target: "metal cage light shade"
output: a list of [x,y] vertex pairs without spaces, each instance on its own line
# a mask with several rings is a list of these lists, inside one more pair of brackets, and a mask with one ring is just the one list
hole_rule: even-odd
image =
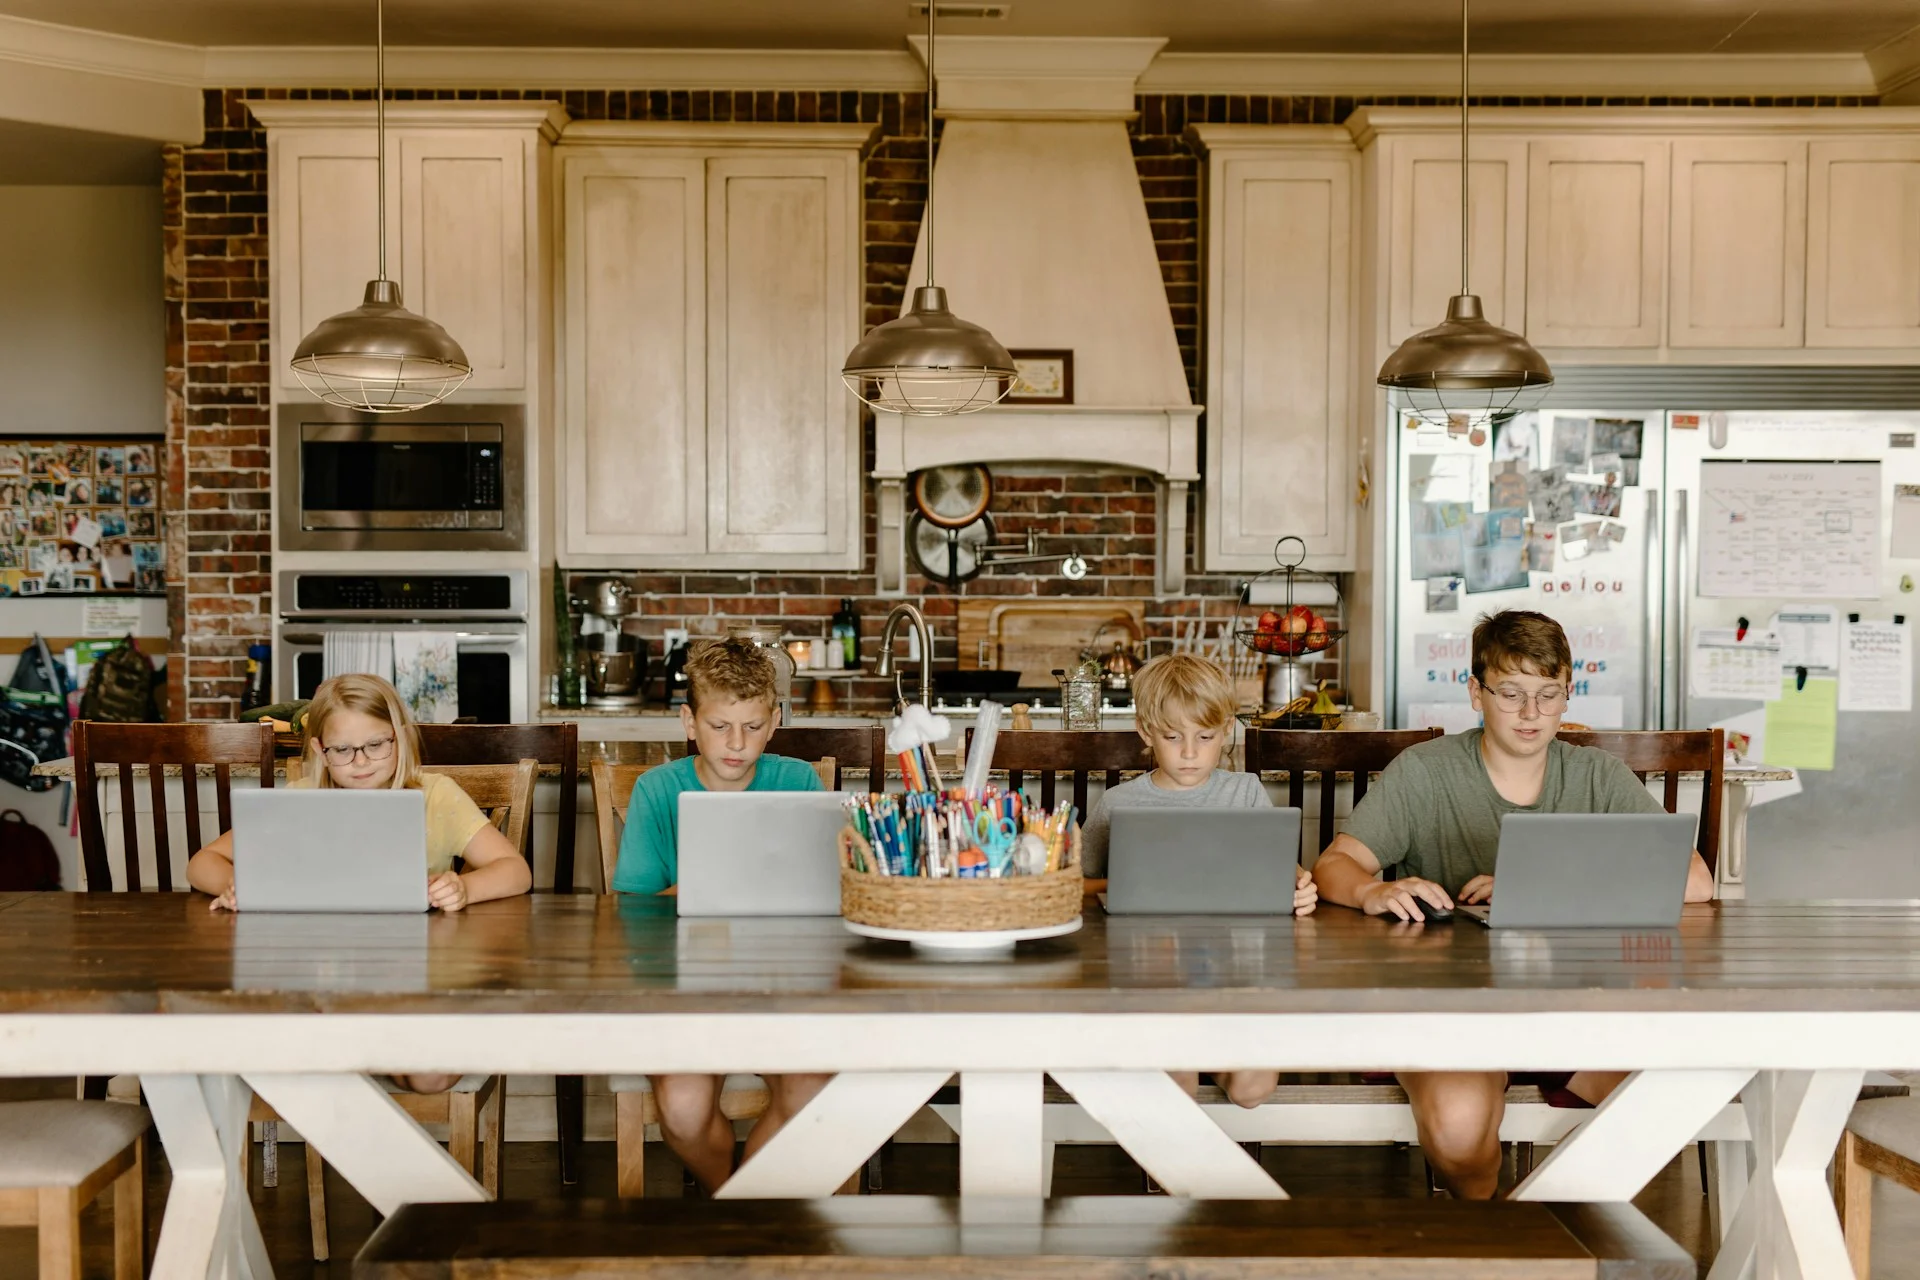
[[909,314],[875,327],[850,351],[841,374],[852,393],[877,409],[912,416],[950,416],[984,409],[1003,399],[1014,383],[1016,372],[1009,353],[987,330],[953,315],[947,307],[945,289],[926,285],[916,290]]
[[1399,393],[1402,406],[1413,417],[1438,425],[1481,425],[1495,418],[1536,408],[1553,384],[1553,374],[1546,360],[1523,337],[1485,321],[1479,297],[1465,293],[1450,300],[1447,320],[1409,338],[1387,358],[1377,377],[1378,384]]
[[403,413],[440,402],[467,381],[472,369],[461,347],[439,324],[403,308],[398,283],[382,278],[369,282],[362,305],[324,320],[300,342],[291,365],[306,390],[327,403],[371,413]]

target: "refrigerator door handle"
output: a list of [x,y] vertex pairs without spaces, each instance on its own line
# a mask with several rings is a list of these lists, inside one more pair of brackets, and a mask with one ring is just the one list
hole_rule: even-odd
[[1646,524],[1644,548],[1643,623],[1645,633],[1642,722],[1644,729],[1660,728],[1662,711],[1659,681],[1654,678],[1658,657],[1662,651],[1660,598],[1655,595],[1660,579],[1660,529],[1662,510],[1662,495],[1659,489],[1649,489],[1646,494]]
[[1688,669],[1691,644],[1690,614],[1693,589],[1691,578],[1689,492],[1683,489],[1675,490],[1675,504],[1673,522],[1675,605],[1674,615],[1676,622],[1675,702],[1671,718],[1671,728],[1686,728],[1688,692]]

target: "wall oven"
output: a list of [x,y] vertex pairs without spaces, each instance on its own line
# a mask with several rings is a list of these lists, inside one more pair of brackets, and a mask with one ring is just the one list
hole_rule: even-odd
[[279,546],[291,550],[521,550],[526,547],[524,409],[517,405],[439,405],[407,414],[404,422],[321,404],[282,404],[278,411]]
[[[525,723],[529,712],[528,574],[523,570],[502,571],[452,571],[415,574],[285,570],[280,577],[280,614],[275,652],[275,698],[310,698],[326,675],[325,659],[328,635],[378,636],[382,633],[429,632],[449,634],[456,639],[458,716],[482,723]],[[372,673],[392,678],[392,670]]]

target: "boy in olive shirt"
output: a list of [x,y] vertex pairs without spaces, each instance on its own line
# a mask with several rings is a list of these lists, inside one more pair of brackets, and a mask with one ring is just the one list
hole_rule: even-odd
[[[1419,901],[1450,911],[1454,902],[1485,903],[1493,896],[1500,821],[1509,812],[1656,813],[1662,808],[1620,760],[1595,748],[1570,746],[1555,737],[1567,704],[1573,662],[1565,633],[1556,621],[1537,612],[1507,611],[1483,618],[1473,631],[1470,697],[1484,727],[1414,746],[1393,761],[1313,868],[1321,899],[1399,921],[1423,923]],[[1424,1153],[1458,1196],[1489,1199],[1497,1190],[1500,1153],[1498,1137],[1508,1076],[1502,1072],[1406,1072],[1398,1076],[1412,1103]],[[1597,1104],[1625,1077],[1619,1073],[1579,1072],[1563,1087],[1583,1101]],[[1712,898],[1712,875],[1697,851],[1692,856],[1685,896],[1690,903]],[[1377,879],[1385,867],[1399,867],[1398,880]]]

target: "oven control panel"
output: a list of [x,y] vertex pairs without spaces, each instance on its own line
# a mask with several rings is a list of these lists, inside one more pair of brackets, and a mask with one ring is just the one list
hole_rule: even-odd
[[430,618],[525,618],[527,610],[527,584],[525,571],[453,573],[371,573],[290,571],[282,575],[280,599],[282,616],[343,618],[380,616],[406,620]]

